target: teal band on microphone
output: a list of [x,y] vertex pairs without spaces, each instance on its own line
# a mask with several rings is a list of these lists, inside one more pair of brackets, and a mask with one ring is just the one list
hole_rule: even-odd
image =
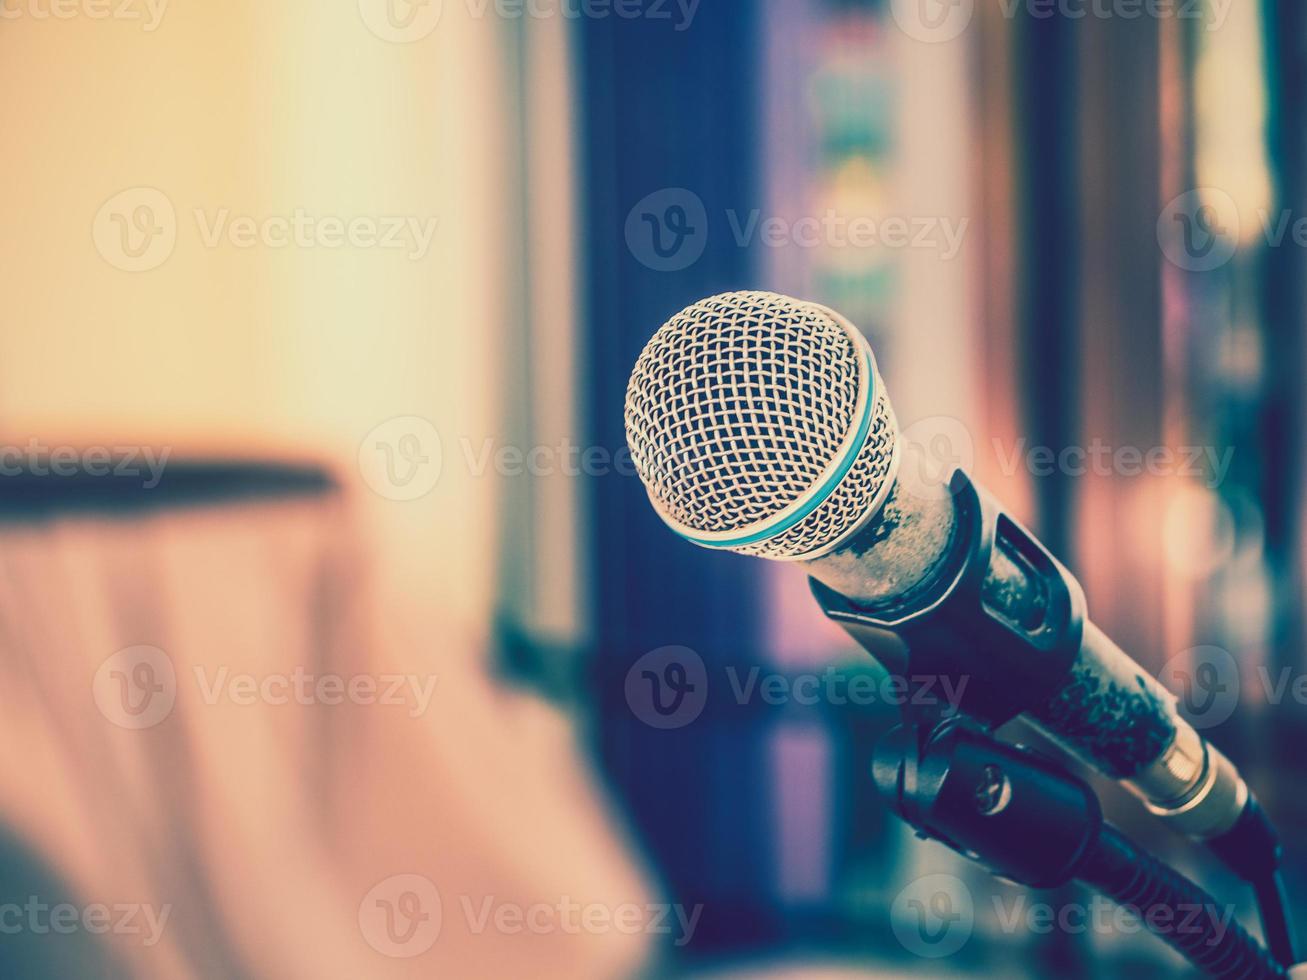
[[850,444],[838,466],[824,482],[815,494],[800,507],[769,527],[734,538],[722,538],[704,539],[678,531],[684,539],[701,546],[716,549],[728,549],[760,543],[785,532],[807,517],[828,499],[852,467],[865,443],[872,423],[877,395],[876,386],[877,378],[869,351],[864,351],[864,365],[870,388],[854,440]]

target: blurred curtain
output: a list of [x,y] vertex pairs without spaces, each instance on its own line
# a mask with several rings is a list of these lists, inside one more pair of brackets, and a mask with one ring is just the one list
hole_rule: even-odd
[[[393,43],[367,28],[364,3],[172,4],[156,32],[126,21],[15,19],[0,30],[0,125],[24,151],[6,154],[1,188],[0,283],[6,297],[6,329],[0,333],[0,444],[153,446],[182,461],[222,457],[322,461],[340,481],[340,496],[139,515],[125,521],[15,519],[1,534],[5,778],[0,781],[0,818],[77,901],[173,902],[176,919],[158,948],[125,950],[136,976],[610,975],[633,967],[644,949],[641,937],[473,933],[465,910],[483,902],[642,902],[648,898],[561,715],[502,690],[485,676],[494,615],[508,590],[500,557],[522,544],[503,523],[517,479],[473,465],[483,447],[522,444],[508,393],[517,383],[520,326],[528,306],[556,319],[565,300],[522,271],[524,212],[534,208],[532,253],[567,238],[544,204],[521,193],[524,113],[550,99],[519,74],[517,29],[468,5],[446,4],[437,29],[412,43]],[[327,663],[343,673],[393,672],[437,677],[436,699],[422,717],[355,709],[222,708],[185,699],[163,724],[146,732],[112,731],[90,700],[91,676],[116,649],[136,643],[165,648],[184,680],[195,665],[260,675]],[[204,242],[199,216],[290,216],[298,209],[319,217],[398,216],[438,222],[432,250],[419,258],[359,248],[247,248]],[[372,884],[402,871],[430,876],[445,897],[444,936],[427,956],[393,962],[365,945],[359,907]],[[176,249],[157,269],[125,273],[96,254],[91,227],[99,209],[121,190],[157,188],[176,211]],[[373,492],[358,470],[366,435],[394,416],[420,416],[438,431],[444,464],[430,492],[409,502]],[[567,606],[568,579],[541,578],[539,607]],[[556,52],[535,59],[557,100],[564,63]],[[545,432],[566,424],[541,416]]]
[[[235,504],[156,509],[110,518],[87,514],[0,526],[0,711],[4,728],[0,817],[62,889],[32,893],[45,904],[141,903],[164,917],[155,936],[112,933],[86,961],[107,977],[114,959],[133,977],[399,977],[449,973],[461,976],[606,976],[635,967],[642,941],[621,933],[505,932],[482,926],[470,909],[571,900],[611,907],[645,898],[585,774],[574,766],[569,728],[544,707],[497,690],[471,664],[439,654],[466,639],[434,617],[415,623],[402,612],[403,599],[378,588],[374,557],[356,535],[350,506],[331,492]],[[244,703],[224,679],[292,677],[298,670],[310,677],[419,677],[431,699],[424,710],[416,693],[399,703]],[[366,919],[373,888],[397,875],[421,875],[434,885],[440,901],[423,910],[440,924],[435,944],[418,956],[393,958]],[[121,686],[111,674],[117,651],[154,647],[149,683],[165,693]],[[63,934],[27,949],[24,975],[43,976],[69,949]],[[0,869],[10,901],[9,887],[22,864],[12,860]],[[120,697],[153,713],[129,717]],[[523,813],[531,813],[531,834],[523,834]]]

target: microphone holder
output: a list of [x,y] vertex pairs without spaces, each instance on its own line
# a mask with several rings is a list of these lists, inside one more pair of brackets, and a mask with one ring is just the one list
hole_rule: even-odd
[[933,839],[982,864],[1000,877],[1036,888],[1052,888],[1077,879],[1136,913],[1146,927],[1199,968],[1215,977],[1276,978],[1287,976],[1282,965],[1227,914],[1222,914],[1216,899],[1194,882],[1165,865],[1104,821],[1099,801],[1091,786],[1052,760],[1025,747],[998,741],[984,726],[961,714],[950,717],[910,717],[878,743],[873,766],[874,783],[893,809],[924,838]]

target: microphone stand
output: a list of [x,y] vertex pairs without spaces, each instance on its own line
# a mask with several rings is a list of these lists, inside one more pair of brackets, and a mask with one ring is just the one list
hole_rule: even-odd
[[[959,468],[948,484],[954,501],[955,539],[924,592],[867,607],[811,576],[810,585],[820,608],[891,673],[910,684],[944,678],[966,681],[964,698],[950,708],[973,721],[971,726],[998,756],[1013,750],[987,736],[989,731],[1021,713],[1104,772],[1126,781],[1137,780],[1142,772],[1131,748],[1180,738],[1161,691],[1137,698],[1134,684],[1147,692],[1142,673],[1104,637],[1090,644],[1084,595],[1073,575]],[[1234,825],[1213,837],[1175,821],[1194,802],[1201,806],[1207,798],[1199,793],[1182,806],[1163,793],[1161,814],[1180,832],[1194,836],[1255,890],[1265,938],[1274,962],[1286,969],[1297,962],[1279,869],[1281,850],[1277,833],[1245,785]],[[1097,797],[1084,785],[1081,824],[1086,834],[1095,829],[1083,867],[1067,868],[1062,880],[1080,878],[1110,894],[1125,887],[1116,876],[1098,881],[1094,876],[1112,864],[1111,844],[1120,836],[1112,827],[1102,828]],[[939,758],[958,729],[942,723],[937,701],[924,686],[907,717],[917,748],[904,754],[899,769]],[[1040,849],[1031,840],[1051,833],[1036,804],[1048,785],[1036,780],[1024,791],[1034,796],[1025,832],[1010,839],[1015,851]],[[878,786],[920,832],[938,837],[911,817],[934,799],[918,800],[916,784],[897,790],[878,776]],[[1174,776],[1163,756],[1148,761],[1149,780]],[[1050,764],[1044,764],[1046,780],[1080,782]],[[1012,821],[994,818],[957,828],[959,833]],[[1155,784],[1140,793],[1154,809]],[[1130,665],[1116,677],[1112,656]],[[1205,770],[1212,765],[1211,747],[1203,746]],[[1178,876],[1172,885],[1197,888]],[[1235,804],[1217,794],[1216,804]],[[1139,898],[1125,890],[1126,902]],[[1033,885],[1033,879],[1009,876]]]
[[1138,914],[1145,927],[1211,976],[1257,980],[1286,977],[1285,967],[1233,920],[1222,930],[1215,926],[1231,917],[1219,914],[1217,900],[1197,884],[1167,866],[1104,821],[1099,800],[1091,786],[1050,759],[1025,747],[1001,742],[971,718],[960,714],[947,718],[909,717],[877,745],[872,773],[878,789],[898,815],[925,838],[934,839],[990,868],[995,875],[1037,888],[1053,888],[1077,879]]

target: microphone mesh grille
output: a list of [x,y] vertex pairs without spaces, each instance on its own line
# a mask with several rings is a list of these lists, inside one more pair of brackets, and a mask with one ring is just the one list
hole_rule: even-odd
[[[778,515],[813,487],[835,459],[858,414],[861,352],[842,327],[821,308],[766,291],[723,293],[687,307],[661,327],[638,358],[626,393],[626,430],[633,461],[660,513],[692,532],[737,532]],[[830,544],[861,522],[891,472],[895,429],[890,405],[878,383],[871,429],[864,447],[837,489],[809,515],[778,536],[732,550],[774,558],[799,558]]]

